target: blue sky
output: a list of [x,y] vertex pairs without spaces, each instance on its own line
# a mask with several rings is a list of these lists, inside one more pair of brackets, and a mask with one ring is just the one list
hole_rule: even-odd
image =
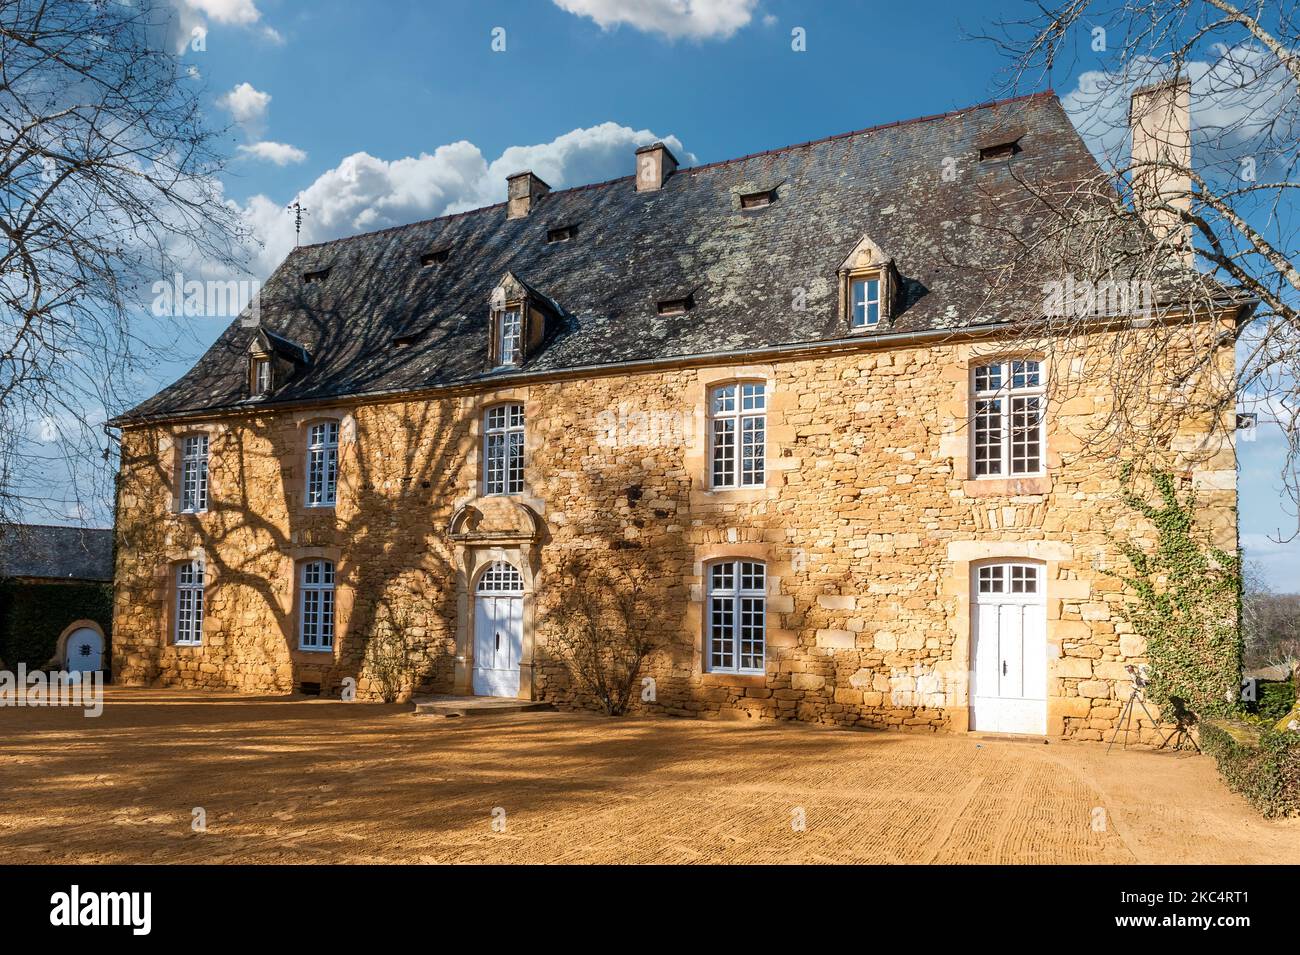
[[[920,1],[905,4],[766,0],[530,0],[526,2],[365,2],[344,0],[171,0],[179,15],[176,45],[205,91],[215,123],[230,123],[231,166],[223,184],[265,245],[249,262],[253,275],[264,276],[293,244],[292,220],[283,208],[298,195],[308,209],[304,242],[415,220],[502,199],[505,174],[530,166],[557,188],[631,173],[632,145],[666,137],[689,162],[709,162],[854,129],[970,105],[994,97],[1004,64],[990,44],[969,38],[1000,16],[1024,15],[1023,3]],[[1280,505],[1281,435],[1266,429],[1255,443],[1241,445],[1242,534],[1248,557],[1264,561],[1275,587],[1296,591],[1300,546],[1271,545],[1266,536],[1294,523]],[[178,373],[226,324],[209,318],[185,335],[181,359],[140,382],[141,397]],[[1080,71],[1096,67],[1086,53],[1051,83],[1064,97],[1077,87]],[[802,29],[807,49],[791,49],[794,29]]]

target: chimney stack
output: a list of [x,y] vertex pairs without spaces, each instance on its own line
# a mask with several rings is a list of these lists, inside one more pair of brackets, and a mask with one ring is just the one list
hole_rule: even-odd
[[677,160],[663,142],[657,142],[636,149],[636,191],[641,192],[655,191],[661,188],[667,179],[677,167]]
[[530,171],[525,171],[507,177],[508,190],[507,217],[510,220],[527,217],[538,200],[550,192],[550,186]]
[[1191,183],[1190,104],[1190,80],[1182,76],[1137,89],[1131,95],[1130,112],[1132,183],[1137,212],[1158,240],[1177,247],[1176,257],[1183,266],[1191,267],[1194,261],[1190,225],[1183,222],[1177,212],[1190,210]]

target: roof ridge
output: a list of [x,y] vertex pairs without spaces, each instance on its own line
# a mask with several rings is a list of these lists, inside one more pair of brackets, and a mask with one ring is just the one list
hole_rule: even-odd
[[[943,112],[888,122],[806,141],[777,147],[740,156],[676,169],[673,174],[691,174],[782,152],[815,146],[825,143],[899,127],[951,118],[970,112],[1055,96],[1055,90],[1050,87],[1042,91],[984,102]],[[471,209],[340,237],[295,247],[289,255],[302,250],[319,248],[367,236],[375,236],[428,224],[452,220],[508,205],[504,201]],[[600,188],[622,181],[635,179],[635,173],[596,182],[567,187],[549,192],[548,197]]]

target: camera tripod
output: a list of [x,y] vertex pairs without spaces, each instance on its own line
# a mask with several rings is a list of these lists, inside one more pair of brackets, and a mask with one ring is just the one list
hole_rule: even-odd
[[1126,750],[1128,738],[1132,725],[1134,705],[1135,701],[1143,710],[1151,724],[1156,728],[1160,725],[1146,706],[1141,694],[1143,683],[1135,680],[1129,697],[1122,710],[1107,748],[1106,752],[1109,753],[1122,728],[1125,734],[1125,739],[1121,747]]

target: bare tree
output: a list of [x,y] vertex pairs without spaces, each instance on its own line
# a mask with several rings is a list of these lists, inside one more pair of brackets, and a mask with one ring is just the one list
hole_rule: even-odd
[[107,500],[110,448],[98,427],[126,396],[129,379],[151,357],[150,346],[137,331],[148,318],[139,291],[188,261],[230,262],[237,247],[238,219],[214,177],[222,168],[213,133],[204,126],[196,85],[166,48],[172,9],[153,0],[0,0],[0,309],[0,520],[50,507],[37,482],[48,482],[51,468],[66,467],[79,501]]
[[[1132,452],[1168,446],[1169,437],[1190,414],[1229,423],[1239,395],[1258,403],[1263,418],[1280,424],[1291,449],[1281,475],[1294,505],[1300,502],[1300,285],[1296,166],[1300,154],[1300,32],[1295,3],[1270,0],[1241,7],[1225,0],[1049,0],[1028,3],[1025,18],[1001,22],[987,35],[1008,58],[1002,93],[1038,90],[1060,75],[1079,71],[1080,88],[1065,105],[1099,160],[1099,171],[1046,183],[1020,176],[1017,190],[989,196],[981,227],[1003,231],[1019,245],[1016,260],[965,264],[986,270],[992,294],[1022,304],[1023,338],[1049,350],[1076,347],[1080,333],[1101,324],[1120,333],[1111,338],[1112,360],[1098,364],[1110,378],[1117,400],[1100,435]],[[1193,125],[1162,125],[1169,109],[1184,108],[1191,99]],[[1057,275],[1071,289],[1055,300],[1041,284],[1043,275]],[[1226,316],[1222,322],[1187,322],[1188,317]],[[1224,356],[1237,351],[1236,379]],[[1254,308],[1249,325],[1235,322]]]

